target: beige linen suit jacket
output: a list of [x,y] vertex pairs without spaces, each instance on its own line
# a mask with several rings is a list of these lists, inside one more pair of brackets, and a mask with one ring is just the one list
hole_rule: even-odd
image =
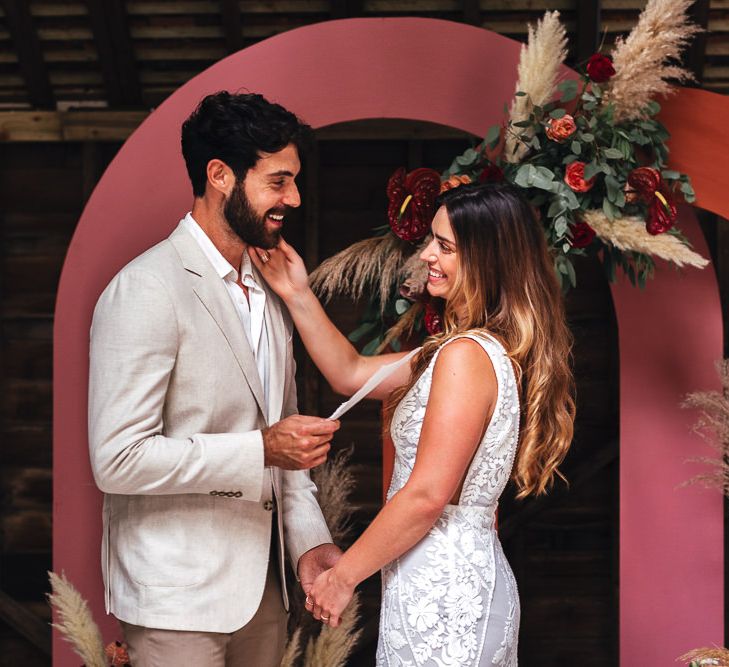
[[[89,406],[90,455],[95,481],[104,494],[102,562],[107,610],[123,621],[152,628],[222,632],[238,630],[252,618],[261,601],[268,565],[272,522],[269,473],[265,467],[261,428],[296,412],[295,364],[292,352],[291,323],[278,298],[267,288],[265,319],[269,340],[269,403],[267,407],[255,360],[232,301],[221,280],[190,233],[180,225],[171,236],[132,261],[114,277],[97,302],[91,330]],[[302,553],[331,539],[315,497],[316,489],[306,471],[270,470],[278,509],[279,544],[285,545],[295,569]],[[289,606],[284,586],[284,605]]]

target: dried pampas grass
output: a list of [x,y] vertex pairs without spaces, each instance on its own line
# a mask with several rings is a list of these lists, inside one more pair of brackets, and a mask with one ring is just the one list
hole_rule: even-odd
[[701,666],[708,666],[729,667],[729,649],[715,647],[713,648],[702,648],[693,650],[681,656],[678,661],[697,664]]
[[98,627],[95,623],[86,602],[77,590],[72,586],[63,573],[59,576],[53,572],[48,573],[52,591],[48,596],[49,601],[56,613],[57,622],[52,624],[72,646],[74,650],[84,662],[85,667],[106,667],[107,663],[102,638]]
[[363,631],[356,628],[359,617],[360,602],[358,593],[355,593],[350,603],[342,615],[340,627],[334,628],[325,625],[316,639],[310,639],[307,645],[304,657],[304,666],[309,667],[344,667],[348,657]]
[[[567,39],[565,30],[559,19],[559,11],[548,11],[535,27],[528,26],[528,42],[521,49],[516,90],[527,94],[515,97],[510,110],[510,122],[514,123],[528,120],[534,106],[542,106],[553,98],[560,68],[567,55]],[[515,135],[522,132],[517,127],[517,132],[511,131],[507,133],[504,155],[507,162],[518,163],[528,148]]]
[[415,302],[411,306],[387,332],[382,342],[375,351],[375,355],[379,354],[385,350],[393,341],[398,340],[404,337],[406,338],[412,334],[419,314],[423,311],[424,307],[422,302]]
[[[359,638],[361,631],[356,629],[360,609],[359,595],[355,594],[350,604],[342,615],[342,622],[338,628],[323,626],[308,613],[303,611],[303,592],[298,588],[291,591],[292,601],[292,612],[299,625],[292,633],[281,663],[281,667],[336,667],[345,665],[348,656]],[[349,500],[356,481],[349,464],[354,449],[350,447],[340,451],[325,464],[312,471],[312,478],[318,489],[318,500],[335,544],[346,544],[352,527],[351,520],[356,507]]]
[[584,212],[583,218],[595,231],[598,237],[606,243],[614,246],[623,251],[633,251],[658,257],[671,262],[679,266],[689,265],[697,268],[703,268],[708,264],[708,260],[692,250],[675,236],[665,233],[654,236],[648,233],[645,227],[645,221],[637,217],[625,217],[610,221],[601,210],[594,209]]
[[392,234],[362,240],[352,245],[323,262],[310,276],[310,283],[314,291],[325,303],[337,294],[346,295],[355,300],[359,300],[368,288],[379,283],[379,298],[383,310],[392,289],[396,286],[403,263],[407,255],[408,245]]
[[669,94],[672,90],[669,80],[684,82],[693,78],[692,74],[678,64],[683,51],[695,34],[701,32],[701,28],[688,22],[687,10],[693,4],[693,0],[649,0],[636,25],[626,39],[618,39],[611,55],[616,73],[609,83],[604,98],[605,103],[611,102],[615,109],[614,119],[619,122],[637,119],[644,115],[647,104],[657,96]]
[[318,499],[322,512],[335,544],[342,544],[350,533],[352,515],[358,508],[350,503],[349,498],[356,485],[356,481],[349,464],[354,448],[351,446],[340,451],[324,465],[318,467],[312,470],[311,476],[318,489]]
[[709,488],[716,488],[729,498],[729,359],[725,359],[716,363],[716,367],[723,389],[719,391],[696,392],[689,394],[681,407],[699,409],[701,414],[694,426],[694,431],[701,435],[709,445],[719,453],[718,458],[703,457],[690,459],[694,462],[703,463],[710,467],[710,471],[696,476],[684,484],[701,484]]

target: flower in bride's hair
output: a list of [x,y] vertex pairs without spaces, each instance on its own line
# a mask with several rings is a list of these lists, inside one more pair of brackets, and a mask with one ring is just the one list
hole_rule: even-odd
[[566,166],[564,181],[574,192],[587,192],[592,188],[595,182],[595,177],[587,180],[584,178],[585,162],[575,161]]
[[482,171],[479,176],[479,182],[483,183],[488,182],[499,182],[504,181],[504,172],[500,167],[490,162]]
[[443,330],[442,319],[439,313],[431,303],[428,303],[425,310],[424,321],[425,328],[429,335],[434,335],[442,332]]
[[576,131],[577,127],[573,117],[568,114],[566,114],[560,118],[550,118],[547,124],[545,132],[548,138],[553,141],[558,142],[564,141],[572,135]]
[[419,168],[407,174],[404,168],[399,168],[390,177],[386,190],[389,202],[388,211],[388,222],[394,234],[401,239],[407,241],[417,241],[423,238],[428,232],[435,210],[435,200],[440,190],[440,175],[435,170],[427,168]]
[[448,180],[444,181],[440,186],[440,194],[448,190],[458,187],[458,186],[471,183],[471,178],[465,174],[455,175],[450,176]]
[[678,213],[669,188],[663,180],[659,170],[651,167],[640,167],[631,171],[628,176],[626,186],[629,190],[632,199],[642,201],[648,205],[646,228],[649,233],[653,235],[663,233],[672,227],[677,219]]

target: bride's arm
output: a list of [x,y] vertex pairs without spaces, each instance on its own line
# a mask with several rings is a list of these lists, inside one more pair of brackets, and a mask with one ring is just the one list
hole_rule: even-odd
[[441,351],[435,365],[430,393],[413,470],[408,481],[383,508],[363,534],[342,557],[334,567],[320,575],[308,593],[316,605],[314,612],[315,617],[330,615],[335,626],[356,585],[411,548],[425,536],[458,489],[475,452],[496,401],[497,383],[493,365],[482,347],[475,341],[463,339],[449,344]]
[[[292,247],[282,239],[276,249],[266,251],[271,259],[264,263],[259,259],[263,251],[249,248],[250,257],[271,288],[278,294],[287,306],[309,355],[335,391],[349,396],[362,386],[369,377],[383,365],[402,358],[405,353],[388,354],[371,357],[360,355],[351,343],[332,323],[309,286],[307,273],[302,260]],[[409,377],[409,363],[389,376],[370,394],[370,398],[385,399],[393,389],[406,383]]]

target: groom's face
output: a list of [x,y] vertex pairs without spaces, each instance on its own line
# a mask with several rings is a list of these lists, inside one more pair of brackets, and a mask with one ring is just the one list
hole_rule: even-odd
[[242,182],[237,182],[225,202],[224,215],[231,228],[245,243],[263,248],[273,248],[278,244],[288,209],[298,207],[301,202],[295,179],[301,169],[297,148],[291,143],[279,152],[270,154],[263,153],[256,164],[247,173]]

